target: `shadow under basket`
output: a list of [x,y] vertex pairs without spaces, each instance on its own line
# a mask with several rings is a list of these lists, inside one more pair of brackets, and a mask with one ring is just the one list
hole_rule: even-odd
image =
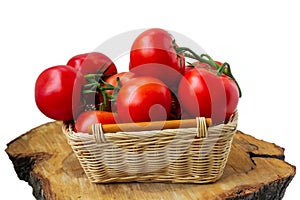
[[114,133],[104,133],[101,124],[95,124],[92,126],[93,134],[85,133],[75,133],[71,124],[63,124],[63,131],[67,137],[68,141],[90,181],[94,183],[125,182],[162,182],[185,183],[209,183],[217,181],[222,175],[226,164],[232,141],[237,129],[238,112],[235,112],[226,124],[215,125],[211,126],[207,125],[207,119],[203,118],[196,118],[194,127],[186,128],[179,127],[179,128],[172,129],[137,131],[121,131]]

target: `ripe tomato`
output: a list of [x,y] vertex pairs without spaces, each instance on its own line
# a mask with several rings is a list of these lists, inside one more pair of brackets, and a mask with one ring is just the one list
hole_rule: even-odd
[[106,82],[98,83],[97,82],[98,87],[89,93],[83,95],[83,99],[84,99],[86,105],[89,107],[94,104],[95,109],[100,110],[106,111],[110,111],[115,110],[115,96],[113,95],[117,95],[119,88],[120,90],[117,80],[118,77],[121,85],[130,80],[134,75],[133,73],[129,72],[123,72],[121,73],[115,74],[109,77],[104,81]]
[[[103,74],[102,78],[104,79],[112,75],[117,73],[117,69],[115,65],[111,59],[105,55],[101,53],[97,52],[89,52],[91,53],[80,54],[73,57],[69,60],[67,64],[75,68],[82,76],[76,80],[76,86],[74,91],[76,98],[80,97],[82,106],[83,108],[85,105],[94,104],[98,109],[101,104],[103,106],[104,98],[101,93],[100,94],[95,85],[100,79],[100,77],[92,77],[94,85],[88,88],[83,89],[83,86],[91,82],[87,80],[84,76],[88,74]],[[104,106],[106,110],[109,110],[109,106]],[[89,93],[82,92],[88,89]]]
[[57,120],[73,120],[73,107],[79,105],[80,98],[73,98],[73,90],[75,81],[77,77],[77,71],[73,68],[69,66],[61,65],[57,66],[51,67],[43,71],[39,76],[36,81],[35,88],[35,98],[36,104],[40,111],[48,117]]
[[129,66],[130,70],[138,75],[147,76],[151,76],[159,79],[169,86],[171,86],[179,81],[181,77],[185,70],[185,60],[183,55],[178,55],[176,52],[171,35],[166,31],[162,29],[154,28],[153,29],[149,29],[140,34],[135,40],[131,48],[130,57],[130,62]]
[[201,116],[211,118],[214,123],[219,123],[225,121],[236,109],[238,103],[239,97],[239,92],[237,86],[233,80],[227,76],[223,74],[221,76],[217,76],[213,71],[210,71],[204,68],[195,68],[186,73],[180,83],[178,91],[178,96],[180,104],[185,112],[193,117]]
[[122,123],[123,122],[142,122],[162,120],[166,120],[168,117],[171,109],[171,105],[172,101],[171,94],[168,88],[164,83],[157,79],[152,77],[138,77],[131,80],[122,86],[118,94],[116,103],[118,115]]
[[[119,86],[118,85],[117,78],[119,78],[121,85],[123,85],[127,82],[133,78],[134,78],[135,74],[130,72],[122,72],[111,76],[108,78],[107,78],[105,82],[115,87]],[[106,90],[106,93],[112,95],[114,91],[112,90]]]
[[[216,72],[218,70],[206,63],[201,62],[203,63],[201,63],[197,61],[197,62],[192,63],[186,66],[185,73],[185,74],[192,70],[192,69],[197,68],[203,68],[210,71]],[[219,63],[220,62],[216,63],[219,64]],[[222,65],[221,63],[220,65]]]
[[67,65],[74,67],[76,70],[82,73],[82,75],[91,74],[103,73],[108,76],[112,75],[117,73],[117,69],[115,65],[111,59],[105,55],[101,53],[97,52],[89,52],[91,53],[80,54],[73,57],[67,62]]
[[77,119],[75,123],[75,132],[78,132],[87,133],[91,132],[91,128],[92,124],[98,123],[105,124],[114,124],[116,123],[115,118],[116,117],[114,113],[110,112],[95,110],[93,111],[86,111],[81,113]]

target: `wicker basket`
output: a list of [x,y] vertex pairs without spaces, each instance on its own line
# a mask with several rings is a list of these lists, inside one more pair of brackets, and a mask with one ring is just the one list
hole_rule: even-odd
[[227,123],[208,127],[207,129],[205,118],[196,118],[197,126],[190,128],[184,128],[144,131],[108,133],[103,134],[101,124],[97,124],[93,125],[93,134],[81,133],[73,133],[71,124],[64,124],[63,129],[72,148],[90,181],[94,183],[123,182],[168,182],[191,183],[207,183],[216,181],[222,176],[231,146],[232,140],[237,128],[237,111],[231,117]]

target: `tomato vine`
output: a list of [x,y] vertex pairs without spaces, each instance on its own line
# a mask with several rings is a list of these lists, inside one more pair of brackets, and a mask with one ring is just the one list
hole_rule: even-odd
[[242,97],[242,92],[240,87],[237,81],[233,75],[229,64],[226,62],[225,62],[220,65],[207,54],[203,54],[199,55],[189,48],[187,47],[178,47],[174,39],[173,42],[173,46],[177,53],[177,54],[181,54],[183,53],[185,57],[190,58],[191,58],[200,62],[201,63],[205,63],[217,70],[217,71],[216,75],[219,76],[222,74],[224,74],[229,77],[234,81],[238,88],[239,93],[239,97]]

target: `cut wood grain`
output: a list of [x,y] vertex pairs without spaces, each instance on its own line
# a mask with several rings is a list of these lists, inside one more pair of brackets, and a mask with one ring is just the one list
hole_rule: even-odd
[[296,171],[294,166],[284,161],[284,149],[274,144],[259,140],[251,136],[238,131],[232,144],[232,147],[224,173],[221,179],[215,183],[209,184],[178,184],[156,183],[128,183],[94,184],[89,182],[72,150],[68,144],[65,136],[62,132],[62,122],[52,122],[40,126],[22,135],[9,143],[6,152],[13,163],[16,172],[19,178],[28,182],[33,188],[33,195],[38,199],[85,199],[89,200],[94,199],[123,199],[167,199],[203,199],[207,200],[212,199],[282,199],[286,189],[295,175]]

